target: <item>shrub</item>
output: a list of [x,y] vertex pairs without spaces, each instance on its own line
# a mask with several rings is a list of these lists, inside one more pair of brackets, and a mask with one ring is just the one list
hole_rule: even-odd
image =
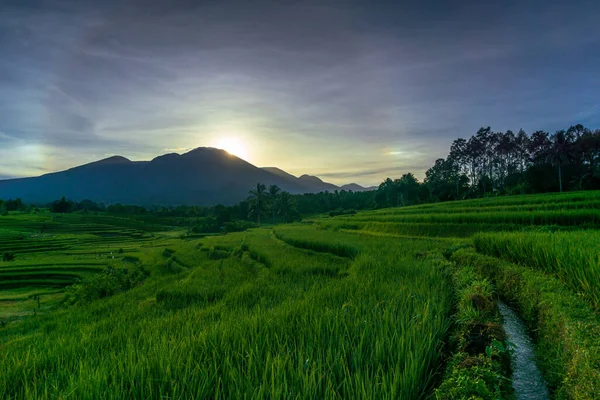
[[257,227],[257,224],[253,222],[241,220],[235,220],[233,221],[225,222],[224,224],[224,228],[225,232],[239,232],[244,231],[248,229],[255,228]]
[[140,266],[134,270],[130,270],[125,268],[117,268],[110,266],[101,272],[92,276],[86,278],[66,289],[65,304],[69,306],[87,303],[94,300],[108,297],[127,290],[138,284],[146,278],[149,274],[144,268]]
[[168,248],[165,248],[162,253],[163,257],[168,258],[172,256],[175,252],[176,251]]
[[10,252],[5,252],[3,255],[3,261],[7,262],[14,261],[15,259],[15,254]]

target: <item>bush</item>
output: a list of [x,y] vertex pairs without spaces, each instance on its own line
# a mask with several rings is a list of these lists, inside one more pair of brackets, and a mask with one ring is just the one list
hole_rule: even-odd
[[168,258],[172,256],[175,252],[176,251],[168,248],[165,248],[162,253],[163,257]]
[[225,232],[239,232],[244,231],[248,229],[255,228],[257,227],[257,224],[253,222],[241,220],[235,220],[233,221],[225,222],[224,227]]
[[68,213],[72,212],[75,208],[75,207],[74,203],[68,200],[64,197],[63,196],[60,200],[54,201],[54,202],[50,204],[50,211],[54,213]]
[[199,218],[198,222],[195,226],[191,228],[191,233],[216,233],[221,232],[221,226],[218,221],[214,218],[210,217],[204,218]]
[[5,252],[3,255],[3,261],[7,262],[14,261],[15,259],[15,257],[14,253],[9,252]]
[[105,298],[124,291],[128,290],[143,281],[149,274],[144,268],[140,266],[134,270],[130,270],[125,268],[117,268],[110,266],[101,272],[92,276],[86,278],[66,289],[65,304],[70,306],[87,303],[94,300]]
[[134,256],[125,256],[122,258],[123,262],[133,263],[137,263],[141,261],[140,260],[138,257]]

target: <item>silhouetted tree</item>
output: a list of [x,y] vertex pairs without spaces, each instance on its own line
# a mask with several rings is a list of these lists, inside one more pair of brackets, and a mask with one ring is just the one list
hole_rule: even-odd
[[419,194],[419,190],[420,184],[412,173],[405,173],[396,183],[402,206],[406,206],[420,203]]
[[285,222],[290,222],[291,219],[297,215],[295,198],[289,193],[284,191],[277,196],[275,203],[275,207],[277,214],[281,216]]
[[546,158],[552,165],[557,166],[560,192],[563,192],[562,175],[562,165],[570,160],[571,156],[571,144],[572,137],[563,130],[559,130],[553,135],[551,141],[552,144]]
[[73,203],[69,201],[63,196],[60,200],[56,201],[53,202],[50,206],[50,208],[51,212],[58,213],[68,213],[72,211],[74,207]]
[[426,171],[425,184],[428,186],[431,200],[436,201],[440,201],[455,200],[455,188],[456,170],[451,160],[441,158],[436,160],[434,165]]
[[20,198],[16,198],[18,199],[10,199],[5,201],[4,205],[7,211],[18,211],[25,210],[26,206]]
[[468,143],[464,138],[459,138],[454,141],[451,146],[450,151],[448,158],[451,161],[454,178],[456,186],[456,199],[461,198],[460,191],[460,186],[461,176],[468,173],[469,168],[469,153],[468,155],[469,147]]
[[281,189],[276,185],[270,185],[269,187],[268,194],[268,198],[269,208],[271,209],[272,217],[272,222],[275,222],[276,207],[275,205],[277,201],[278,196],[281,191]]
[[250,200],[251,198],[250,207],[250,215],[256,216],[258,226],[261,227],[261,223],[260,216],[264,213],[266,200],[266,189],[265,184],[257,183],[256,188],[250,191]]

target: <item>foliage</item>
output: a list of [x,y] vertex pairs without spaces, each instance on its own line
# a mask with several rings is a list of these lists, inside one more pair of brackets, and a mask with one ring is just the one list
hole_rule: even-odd
[[343,209],[337,209],[335,210],[330,212],[328,216],[333,217],[343,215],[353,215],[357,213],[357,211],[353,209],[347,209],[349,210]]
[[489,281],[478,276],[473,268],[448,262],[437,252],[426,256],[449,273],[454,284],[456,311],[454,318],[456,325],[455,330],[450,342],[453,355],[449,361],[443,381],[434,393],[434,399],[487,399],[512,398],[512,391],[508,377],[510,373],[508,354],[503,343],[505,336],[493,296],[493,289]]
[[105,298],[130,289],[138,284],[148,276],[148,272],[140,266],[132,270],[124,268],[117,268],[109,266],[100,273],[85,278],[66,289],[65,304],[72,306],[87,303],[94,300]]
[[377,208],[404,206],[413,204],[510,194],[539,193],[568,190],[587,190],[600,189],[600,134],[600,130],[592,131],[580,125],[575,125],[566,130],[558,131],[552,135],[542,131],[536,131],[530,137],[522,129],[516,134],[510,130],[506,132],[493,132],[490,127],[480,129],[468,140],[461,138],[454,141],[446,158],[440,158],[426,171],[424,183],[419,183],[410,173],[394,180],[387,178],[379,187],[374,197]]
[[[559,274],[564,262],[582,264],[586,257],[570,258],[574,254],[591,252],[593,230],[599,228],[593,219],[600,207],[598,192],[572,192],[552,195],[494,196],[457,202],[433,203],[366,211],[241,232],[222,235],[184,235],[190,227],[210,219],[220,226],[248,223],[245,206],[149,208],[146,212],[134,214],[91,212],[25,214],[12,212],[1,220],[0,247],[16,253],[18,261],[0,267],[1,319],[7,322],[0,337],[0,398],[108,397],[123,398],[416,398],[507,397],[506,352],[494,305],[498,294],[518,307],[535,338],[539,364],[556,397],[594,399],[599,378],[598,317],[586,301],[588,289],[576,289]],[[568,258],[557,257],[557,269],[543,269],[526,257],[518,265],[472,252],[470,236],[482,231],[494,234],[504,231],[544,240],[550,252],[570,254]],[[337,209],[361,209],[341,204],[358,198],[340,192],[294,197],[300,209],[301,199],[310,199],[324,215]],[[72,284],[67,301],[79,306],[57,309],[67,287]],[[267,204],[265,219],[280,222],[284,219]],[[142,264],[150,275],[131,279]],[[547,237],[558,241],[551,249]],[[41,308],[34,298],[41,293]],[[579,233],[583,223],[590,230]]]
[[596,313],[579,297],[575,295],[558,279],[541,271],[503,261],[497,258],[482,255],[466,250],[455,252],[451,259],[460,264],[472,266],[481,274],[491,279],[502,296],[518,308],[529,329],[535,336],[537,348],[536,357],[546,380],[557,399],[593,399],[597,397],[600,374],[600,343],[597,339],[600,335],[600,321]]
[[240,232],[244,231],[248,229],[255,228],[258,226],[256,223],[249,221],[239,220],[235,220],[233,221],[225,222],[224,224],[224,228],[225,232],[231,233],[232,232]]
[[600,310],[600,255],[598,251],[600,247],[600,233],[596,231],[578,231],[574,232],[545,232],[509,233],[481,234],[474,237],[476,251],[539,269],[550,274],[555,274],[573,290],[588,299],[593,307]]
[[69,201],[64,197],[61,198],[61,199],[51,203],[50,208],[51,212],[58,213],[68,213],[74,210],[74,206],[73,202]]
[[26,208],[26,206],[20,198],[16,198],[18,199],[9,199],[4,202],[0,206],[4,206],[3,207],[7,212],[14,211],[24,211]]
[[[199,250],[196,241],[176,240],[170,246],[179,258],[190,257],[191,268],[169,275],[151,275],[144,283],[100,301],[94,301],[53,314],[8,325],[0,338],[4,351],[0,352],[0,397],[27,397],[42,398],[72,396],[77,398],[90,396],[196,398],[345,398],[357,396],[368,398],[420,398],[426,394],[440,359],[440,348],[449,324],[450,288],[443,274],[432,263],[414,260],[412,251],[423,248],[420,242],[401,243],[399,239],[389,238],[382,241],[361,240],[354,234],[330,231],[327,240],[360,248],[360,257],[352,260],[324,252],[317,253],[292,246],[274,237],[267,228],[204,238]],[[104,274],[95,288],[106,293],[118,287],[115,274]],[[161,256],[162,248],[146,247],[139,251]],[[262,254],[269,266],[255,260],[248,253]],[[210,248],[224,255],[218,259],[209,259]],[[310,236],[321,233],[318,228],[302,232]]]

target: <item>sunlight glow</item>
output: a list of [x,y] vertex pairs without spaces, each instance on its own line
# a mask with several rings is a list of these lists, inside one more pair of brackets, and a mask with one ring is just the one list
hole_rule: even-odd
[[215,143],[214,147],[224,150],[233,155],[246,160],[248,159],[249,155],[248,149],[244,142],[238,138],[234,137],[226,137],[218,139]]

